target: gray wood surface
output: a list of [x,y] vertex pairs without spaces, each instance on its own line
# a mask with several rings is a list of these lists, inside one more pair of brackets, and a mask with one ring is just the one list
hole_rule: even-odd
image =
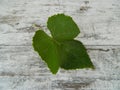
[[[0,0],[0,90],[120,90],[120,0]],[[32,44],[32,39],[34,32],[38,29],[44,29],[49,35],[49,32],[46,26],[47,18],[52,15],[59,13],[64,13],[73,17],[78,26],[80,27],[81,33],[76,39],[82,41],[86,47],[93,63],[94,63],[96,70],[87,69],[75,70],[71,71],[67,71],[60,69],[56,75],[52,75],[46,65],[37,54],[33,49]]]

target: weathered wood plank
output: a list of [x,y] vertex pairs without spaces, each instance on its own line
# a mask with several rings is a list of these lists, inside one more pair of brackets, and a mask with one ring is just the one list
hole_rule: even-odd
[[92,90],[90,89],[95,90],[119,90],[120,86],[119,87],[120,83],[120,80],[102,80],[98,79],[94,80],[89,80],[85,78],[77,78],[77,80],[73,78],[71,78],[63,80],[58,80],[54,79],[56,78],[55,76],[51,77],[45,77],[45,76],[43,77],[39,76],[35,77],[37,76],[32,77],[24,76],[16,76],[14,77],[0,77],[0,90],[82,90],[80,89],[85,90]]
[[[33,33],[33,31],[34,33],[36,28],[35,28],[31,25],[36,24],[41,28],[45,28],[43,29],[47,30],[46,25],[47,18],[52,15],[56,13],[62,12],[69,15],[73,17],[73,18],[81,29],[81,34],[80,34],[78,39],[79,39],[85,43],[87,45],[120,45],[120,40],[119,36],[120,32],[120,27],[119,8],[120,8],[118,0],[94,0],[90,1],[90,0],[86,2],[85,0],[80,0],[72,1],[74,0],[68,1],[70,0],[62,1],[64,0],[58,1],[53,1],[55,0],[50,1],[46,0],[35,0],[34,2],[30,0],[24,1],[23,0],[16,3],[16,0],[12,0],[14,1],[10,2],[10,6],[8,5],[10,8],[9,12],[5,12],[9,14],[8,15],[2,16],[0,18],[0,34],[1,32],[0,39],[0,45],[25,45],[27,42],[30,46]],[[7,2],[3,2],[3,5],[8,2],[6,1]],[[32,33],[32,36],[31,34],[29,35],[28,33]],[[15,42],[13,44],[13,41],[17,41]],[[11,39],[12,37],[13,39],[13,40]]]
[[[0,49],[0,76],[42,76],[47,76],[52,75],[48,69],[46,65],[40,58],[37,54],[37,53],[34,52],[32,47],[30,46],[1,46]],[[88,50],[89,56],[90,54],[91,59],[94,64],[96,68],[95,70],[90,70],[85,69],[72,71],[60,70],[58,73],[58,75],[62,76],[66,75],[66,78],[70,76],[71,77],[83,77],[105,79],[116,79],[116,80],[120,78],[120,69],[119,71],[120,65],[120,47],[118,46],[119,47],[97,46],[86,46]]]

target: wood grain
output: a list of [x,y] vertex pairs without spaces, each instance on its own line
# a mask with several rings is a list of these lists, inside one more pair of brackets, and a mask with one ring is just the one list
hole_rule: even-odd
[[[18,0],[1,0],[0,3],[0,90],[119,90],[120,88],[120,13],[119,8],[120,10],[119,0]],[[32,45],[32,39],[34,32],[38,29],[43,29],[46,33],[50,34],[47,28],[46,22],[48,17],[52,15],[58,13],[64,13],[73,17],[73,18],[79,27],[81,32],[76,39],[82,41],[86,47],[92,61],[96,68],[95,70],[87,69],[77,70],[71,71],[67,71],[60,69],[57,75],[52,75],[46,65],[41,59],[36,52],[34,52]]]

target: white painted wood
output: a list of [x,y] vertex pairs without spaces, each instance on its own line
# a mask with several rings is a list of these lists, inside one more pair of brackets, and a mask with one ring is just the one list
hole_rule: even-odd
[[[0,0],[0,90],[120,90],[120,33],[120,1],[118,0]],[[60,69],[57,75],[52,75],[48,69],[46,65],[34,51],[32,47],[32,39],[34,32],[38,29],[44,29],[49,35],[49,32],[46,26],[47,18],[52,15],[59,13],[64,13],[73,17],[73,18],[81,30],[81,34],[75,39],[81,40],[85,45],[87,49],[92,61],[96,68],[95,70],[87,69],[78,70],[72,71],[67,71]],[[34,27],[35,24],[38,27]]]

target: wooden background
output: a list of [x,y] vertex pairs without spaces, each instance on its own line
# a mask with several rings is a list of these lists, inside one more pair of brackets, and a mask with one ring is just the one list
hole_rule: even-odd
[[[0,0],[0,90],[120,90],[120,0]],[[64,13],[73,17],[78,26],[80,27],[81,33],[76,39],[82,41],[86,47],[91,58],[95,66],[96,70],[86,69],[71,71],[66,71],[61,69],[56,75],[52,75],[46,65],[34,51],[32,45],[32,38],[36,29],[41,28],[45,29],[46,32],[49,33],[46,26],[47,18],[52,15],[58,13]],[[34,27],[35,24],[38,27]]]

